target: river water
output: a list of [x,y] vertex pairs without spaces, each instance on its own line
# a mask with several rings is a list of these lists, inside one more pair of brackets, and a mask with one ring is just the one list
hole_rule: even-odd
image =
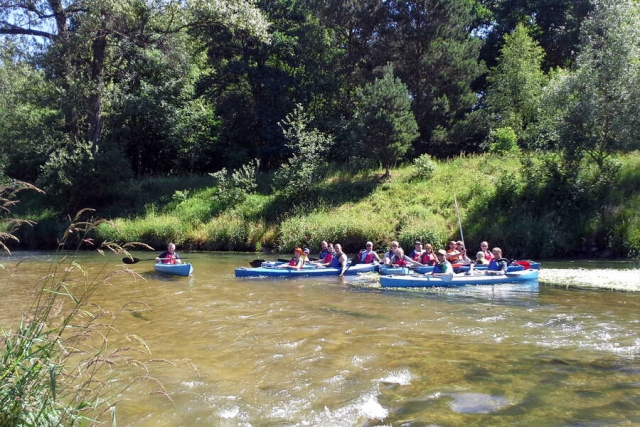
[[[425,290],[381,290],[374,277],[277,279],[235,279],[234,268],[247,265],[256,254],[181,254],[194,264],[194,275],[185,279],[157,275],[150,260],[127,266],[140,277],[129,274],[115,275],[99,287],[91,300],[119,314],[113,321],[117,331],[142,338],[150,350],[149,374],[155,381],[139,381],[120,395],[116,413],[118,426],[601,426],[640,426],[640,293],[567,289],[544,283],[537,285],[504,285]],[[17,253],[0,261],[8,270],[0,272],[0,326],[6,329],[17,323],[29,305],[36,280],[48,273],[54,255]],[[76,259],[90,277],[124,269],[120,256],[81,254]],[[140,253],[139,258],[152,258],[156,254]],[[114,338],[113,347],[126,340]]]

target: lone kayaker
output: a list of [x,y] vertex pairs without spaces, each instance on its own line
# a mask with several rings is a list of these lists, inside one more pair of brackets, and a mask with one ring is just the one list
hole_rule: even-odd
[[175,248],[176,248],[174,243],[169,243],[166,251],[162,253],[157,257],[155,258],[155,262],[161,262],[164,264],[181,264],[180,256],[175,252]]

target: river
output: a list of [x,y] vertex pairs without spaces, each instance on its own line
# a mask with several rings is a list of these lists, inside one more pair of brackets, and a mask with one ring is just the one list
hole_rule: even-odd
[[[539,285],[504,285],[425,290],[381,290],[374,277],[274,279],[235,279],[234,268],[247,265],[256,254],[181,254],[194,265],[194,275],[184,278],[157,275],[150,260],[125,267],[118,256],[83,254],[73,256],[91,278],[127,267],[138,275],[118,274],[99,286],[91,300],[118,314],[112,321],[120,335],[141,337],[148,347],[149,375],[118,396],[117,419],[118,426],[557,426],[640,426],[640,293],[573,289],[543,283]],[[8,269],[1,272],[0,327],[9,329],[29,307],[36,282],[50,270],[54,254],[16,253],[0,261]],[[128,341],[113,332],[111,350]],[[156,254],[138,253],[139,258],[152,258]]]

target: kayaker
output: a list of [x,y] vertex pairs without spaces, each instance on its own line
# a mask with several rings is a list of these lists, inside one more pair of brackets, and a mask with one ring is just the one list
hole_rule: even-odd
[[436,254],[437,259],[437,263],[434,267],[433,271],[430,275],[437,276],[448,275],[453,274],[453,268],[451,264],[447,259],[447,252],[443,249],[439,249]]
[[347,269],[347,263],[348,259],[346,254],[343,253],[341,244],[337,243],[334,245],[335,253],[333,259],[328,267],[337,268],[341,268],[341,272],[340,272],[339,276],[343,276]]
[[508,267],[508,263],[506,259],[502,258],[502,251],[500,247],[496,247],[492,249],[493,259],[489,263],[486,271],[484,273],[492,275],[506,274]]
[[455,241],[450,241],[449,244],[449,249],[445,251],[447,261],[451,263],[455,263],[459,260],[461,253],[458,249],[457,246],[457,242]]
[[375,262],[380,263],[382,262],[379,256],[373,249],[373,244],[370,240],[366,244],[366,248],[359,252],[358,257],[359,263],[364,264],[371,264]]
[[461,241],[457,241],[456,244],[456,248],[460,253],[457,263],[463,264],[467,265],[471,263],[471,259],[467,256],[467,252],[463,242]]
[[483,251],[479,251],[478,253],[477,251],[475,263],[477,265],[487,265],[490,263],[489,262],[485,257],[485,255]]
[[329,250],[329,246],[327,242],[326,241],[322,241],[321,243],[321,247],[320,251],[318,255],[318,260],[322,261],[323,260],[324,260],[327,255],[332,253],[333,252]]
[[310,262],[309,256],[310,252],[310,249],[308,248],[304,248],[303,251],[302,259],[305,264]]
[[162,252],[159,256],[155,258],[155,263],[161,262],[164,264],[181,264],[180,256],[175,252],[175,248],[176,248],[174,243],[169,243],[167,247],[167,251]]
[[391,266],[394,267],[406,267],[407,265],[407,261],[404,252],[405,251],[401,248],[397,248],[394,256],[391,260]]
[[416,241],[414,245],[414,249],[409,255],[409,256],[413,261],[420,262],[421,257],[424,252],[423,247],[423,245],[421,241]]
[[482,251],[484,255],[484,259],[488,262],[489,262],[493,259],[493,255],[489,249],[489,245],[487,241],[482,241],[480,245],[480,250]]
[[431,266],[435,265],[437,263],[437,259],[435,254],[434,254],[432,245],[427,243],[424,247],[425,248],[423,253],[420,258],[419,262],[424,265]]
[[399,248],[399,243],[396,241],[392,241],[391,244],[390,250],[384,254],[383,259],[383,264],[386,265],[391,265],[392,263],[391,261],[395,255],[395,251]]
[[287,263],[278,266],[278,268],[287,268],[301,270],[304,264],[303,257],[303,250],[297,246],[294,250],[292,259]]

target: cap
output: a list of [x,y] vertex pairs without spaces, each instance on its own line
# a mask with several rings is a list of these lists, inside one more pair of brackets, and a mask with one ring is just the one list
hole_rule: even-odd
[[366,243],[367,247],[369,245],[373,246],[373,243],[371,241],[367,241]]
[[416,243],[414,244],[418,244],[422,245],[422,242],[418,240],[414,242]]
[[442,249],[441,249],[437,251],[437,254],[441,255],[446,256],[446,251]]
[[309,248],[304,248],[303,252],[306,253],[310,253],[310,252]]

